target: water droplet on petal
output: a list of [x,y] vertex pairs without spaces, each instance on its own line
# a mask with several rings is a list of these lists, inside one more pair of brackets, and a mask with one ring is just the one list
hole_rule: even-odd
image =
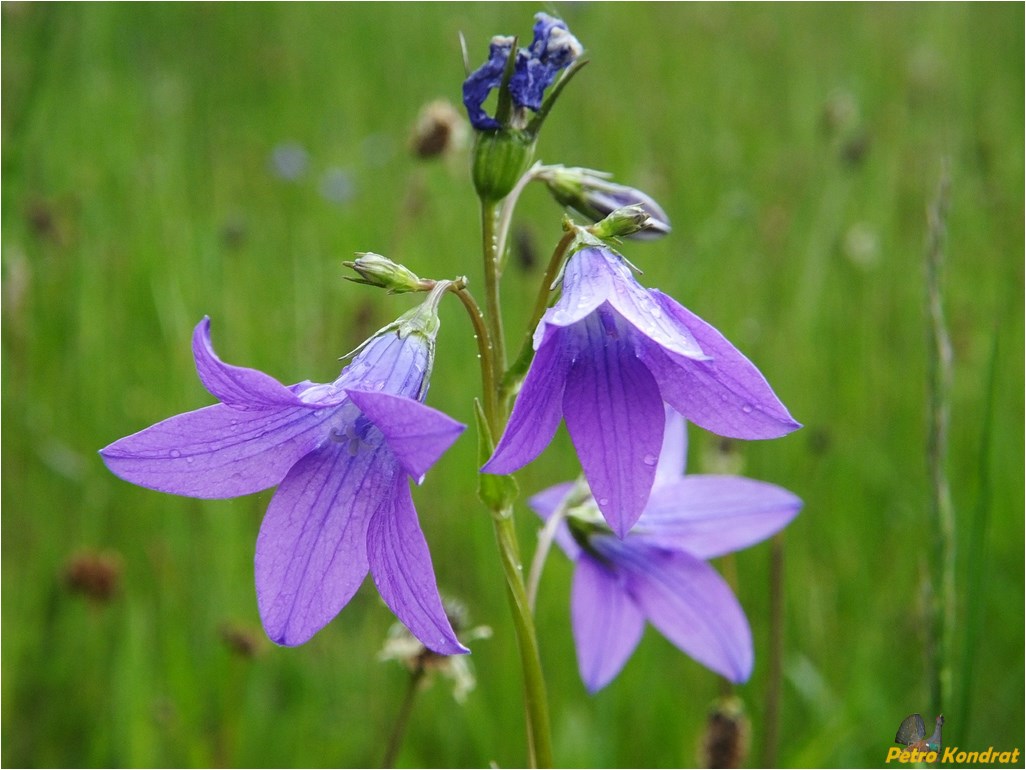
[[643,463],[648,466],[655,466],[658,460],[657,456],[650,454],[646,454],[643,458]]
[[190,464],[193,463],[194,459],[194,457],[190,456],[186,458],[186,462]]
[[753,407],[751,404],[745,403],[742,407],[742,411],[747,414],[747,413],[751,413],[753,411]]
[[599,506],[604,506],[608,505],[610,501],[609,500],[609,499],[604,497],[598,499],[597,502]]
[[171,458],[175,458],[176,459],[180,457],[181,457],[181,453],[179,450],[175,449],[171,450],[169,454]]

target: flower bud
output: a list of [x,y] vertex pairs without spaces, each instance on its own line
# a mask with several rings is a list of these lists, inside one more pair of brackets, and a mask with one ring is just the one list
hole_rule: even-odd
[[375,286],[387,289],[392,294],[421,291],[431,287],[407,268],[379,254],[369,252],[358,253],[356,261],[349,261],[342,263],[359,274],[359,278],[347,277],[347,279],[357,283]]
[[[543,181],[557,201],[595,222],[600,222],[617,210],[629,207],[639,207],[649,216],[646,224],[631,231],[639,239],[650,239],[659,237],[669,232],[671,228],[667,215],[657,202],[642,191],[610,181],[611,175],[585,168],[567,168],[560,165],[541,167],[534,176]],[[616,233],[623,236],[628,233]]]
[[623,237],[644,231],[652,227],[652,219],[642,206],[636,204],[616,209],[603,219],[590,228],[591,233],[602,239]]
[[507,196],[527,169],[533,159],[535,147],[534,138],[525,132],[514,129],[504,129],[494,132],[479,132],[475,141],[472,174],[476,191],[481,199],[488,202],[495,202]]

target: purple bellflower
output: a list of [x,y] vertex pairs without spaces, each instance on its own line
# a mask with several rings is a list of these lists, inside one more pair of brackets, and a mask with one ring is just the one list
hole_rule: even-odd
[[678,648],[709,669],[736,683],[749,679],[753,664],[752,636],[746,617],[730,587],[706,561],[764,540],[787,525],[802,507],[801,499],[781,487],[737,476],[683,475],[686,452],[685,420],[667,409],[667,427],[651,497],[633,529],[622,541],[605,526],[590,495],[582,494],[574,483],[559,484],[532,497],[529,505],[546,521],[559,509],[565,516],[555,533],[556,542],[576,564],[572,582],[571,616],[580,676],[592,693],[604,687],[620,672],[641,639],[646,620]]
[[780,437],[799,427],[757,369],[715,329],[662,292],[641,288],[620,256],[607,247],[587,247],[572,255],[565,268],[560,299],[545,313],[534,335],[535,355],[501,439],[482,471],[497,474],[510,474],[537,457],[550,442],[563,417],[597,505],[612,529],[622,538],[642,513],[651,491],[664,432],[664,402],[702,428],[726,437],[757,439]]
[[[553,82],[559,72],[581,55],[583,49],[564,22],[544,13],[537,13],[533,32],[534,36],[531,46],[517,50],[512,76],[509,83],[509,94],[515,107],[539,111],[542,105],[544,92]],[[502,83],[506,65],[512,50],[514,37],[496,36],[491,40],[488,60],[465,80],[463,87],[463,100],[471,123],[478,131],[497,130],[502,127],[499,122],[484,111],[483,105],[491,91]]]
[[200,381],[221,403],[169,418],[100,450],[108,469],[125,480],[158,491],[201,498],[231,498],[278,486],[263,520],[256,545],[255,572],[259,611],[267,634],[276,643],[291,646],[306,642],[342,610],[370,572],[385,603],[425,646],[442,655],[467,652],[455,636],[439,597],[429,552],[414,509],[407,475],[418,482],[466,427],[424,404],[438,324],[432,298],[369,339],[332,384],[306,382],[287,387],[263,372],[223,363],[212,349],[206,317],[194,330],[193,350]]

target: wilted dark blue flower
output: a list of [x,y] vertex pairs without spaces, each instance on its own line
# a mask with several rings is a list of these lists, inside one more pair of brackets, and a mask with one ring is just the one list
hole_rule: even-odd
[[515,38],[503,36],[496,36],[491,39],[488,60],[477,70],[469,75],[463,84],[463,101],[471,123],[477,130],[494,130],[500,128],[498,121],[487,115],[482,106],[492,89],[500,85],[508,58]]
[[633,529],[621,540],[605,527],[589,495],[581,501],[573,483],[557,485],[531,498],[530,505],[546,520],[560,508],[567,515],[556,531],[556,541],[576,564],[571,595],[571,617],[580,674],[591,693],[601,689],[618,674],[640,641],[647,620],[678,648],[708,668],[736,683],[749,679],[753,663],[752,637],[744,612],[729,586],[705,561],[743,548],[765,539],[787,525],[801,508],[801,500],[781,487],[737,476],[683,475],[686,451],[684,419],[667,409],[666,432],[651,497]]
[[535,458],[548,445],[563,417],[597,503],[613,530],[622,538],[637,520],[649,498],[664,430],[664,401],[697,425],[720,435],[748,439],[774,438],[800,428],[755,366],[711,326],[660,291],[641,288],[620,256],[606,247],[589,247],[576,252],[566,264],[560,299],[546,313],[534,334],[535,355],[504,433],[483,472],[510,474]]
[[544,92],[554,81],[559,71],[570,65],[583,52],[578,40],[571,34],[563,21],[543,13],[538,13],[533,31],[533,41],[529,48],[519,52],[510,84],[510,91],[515,105],[537,111],[541,108]]
[[442,654],[467,652],[454,635],[439,597],[429,553],[412,501],[407,475],[418,481],[465,427],[424,404],[438,319],[428,301],[370,339],[332,384],[306,382],[287,387],[261,371],[224,364],[210,344],[208,318],[195,327],[193,349],[200,381],[221,403],[170,418],[100,450],[109,470],[129,482],[160,491],[202,498],[230,498],[278,486],[263,521],[257,541],[255,567],[259,611],[269,637],[282,645],[300,645],[328,623],[350,600],[370,571],[385,603],[428,648]]
[[[545,90],[553,83],[559,71],[570,65],[582,52],[582,47],[563,21],[539,12],[535,17],[534,38],[530,47],[517,50],[513,71],[509,83],[509,93],[514,107],[538,111],[541,107]],[[498,130],[501,123],[484,111],[483,104],[492,90],[501,84],[506,64],[512,50],[514,37],[496,36],[491,40],[488,60],[465,80],[463,87],[463,99],[471,124],[478,130]]]

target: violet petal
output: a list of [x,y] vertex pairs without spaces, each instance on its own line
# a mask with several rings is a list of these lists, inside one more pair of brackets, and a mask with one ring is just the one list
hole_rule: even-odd
[[683,416],[667,405],[665,409],[666,418],[663,441],[655,474],[654,488],[681,478],[685,474],[687,455],[687,424]]
[[[573,482],[565,482],[548,488],[534,495],[528,500],[528,504],[546,523],[568,494],[572,492],[577,484]],[[564,521],[556,529],[554,540],[569,559],[576,560],[581,552],[581,547],[574,539]]]
[[568,493],[575,487],[574,482],[562,482],[535,494],[528,500],[528,504],[543,520],[547,521],[559,506]]
[[571,618],[580,675],[589,691],[593,693],[605,686],[619,673],[639,642],[644,629],[644,616],[626,592],[623,577],[614,573],[587,555],[578,561],[573,578],[571,601]]
[[663,436],[664,410],[658,387],[648,370],[634,355],[627,341],[610,335],[600,316],[594,315],[585,321],[584,331],[588,339],[568,375],[563,400],[565,420],[586,477],[599,509],[613,530],[622,538],[641,514],[651,490]]
[[[313,409],[318,407],[305,405],[293,390],[283,385],[274,378],[258,370],[226,364],[214,353],[210,337],[210,317],[204,317],[194,329],[192,345],[198,375],[205,388],[223,403],[236,409],[247,410],[302,406]],[[340,396],[335,403],[341,402],[345,398]]]
[[319,415],[304,407],[244,411],[218,404],[174,416],[115,442],[99,451],[105,463],[115,475],[129,482],[158,491],[201,498],[230,498],[263,490],[278,484],[294,464],[324,440],[324,423],[331,413]]
[[353,402],[382,433],[389,448],[409,475],[420,483],[425,473],[455,441],[466,426],[439,411],[411,399],[384,393],[348,389],[347,392]]
[[658,382],[663,398],[687,419],[705,429],[723,436],[745,439],[763,439],[783,436],[801,427],[791,416],[757,368],[715,329],[665,295],[653,290],[653,295],[667,314],[672,315],[690,329],[701,348],[712,358],[707,361],[694,360],[668,352],[652,343],[642,346],[641,355]]
[[626,543],[608,537],[592,540],[598,550],[625,570],[629,592],[652,625],[681,650],[706,667],[736,683],[746,681],[751,674],[753,655],[751,632],[743,611],[729,586],[717,572],[705,562],[687,553],[651,547],[637,541]]
[[287,647],[304,643],[335,617],[354,595],[368,572],[367,526],[374,512],[388,512],[399,469],[384,447],[351,455],[342,444],[331,442],[299,461],[286,477],[272,499],[262,523],[256,546],[255,569],[258,605],[267,635],[274,641]]
[[393,504],[378,511],[372,518],[367,539],[367,546],[371,572],[381,597],[393,612],[426,647],[443,656],[470,652],[458,640],[446,616],[438,591],[428,547],[419,525],[406,479],[399,476],[389,494]]
[[667,484],[655,487],[644,512],[632,534],[652,544],[685,550],[699,558],[709,559],[744,548],[761,541],[781,530],[796,516],[802,505],[801,499],[787,490],[773,484],[737,476],[689,475]]
[[516,401],[508,424],[492,456],[482,468],[483,473],[506,474],[514,472],[538,456],[553,438],[562,417],[563,390],[570,361],[565,350],[561,332],[555,330],[544,342],[537,352]]

